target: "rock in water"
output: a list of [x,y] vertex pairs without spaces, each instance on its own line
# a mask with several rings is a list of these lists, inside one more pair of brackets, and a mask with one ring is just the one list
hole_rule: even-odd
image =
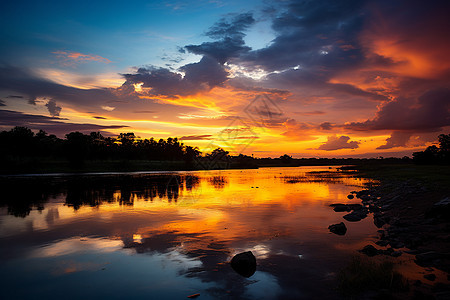
[[353,212],[343,216],[344,219],[351,222],[356,222],[361,220],[367,217],[368,213],[368,210],[365,208],[361,208],[363,209],[354,210]]
[[333,210],[336,212],[347,212],[351,210],[347,205],[343,204],[339,205],[336,205]]
[[330,232],[334,233],[338,235],[345,235],[347,230],[347,229],[344,223],[342,222],[338,224],[335,224],[331,225],[327,228],[331,231]]
[[245,277],[250,277],[255,273],[256,269],[256,259],[254,255],[253,255],[251,251],[247,251],[247,252],[240,253],[234,256],[231,261],[231,266],[235,272],[236,271],[239,274]]

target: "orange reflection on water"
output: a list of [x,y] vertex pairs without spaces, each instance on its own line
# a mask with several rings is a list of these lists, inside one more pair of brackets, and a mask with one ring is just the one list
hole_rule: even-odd
[[[102,270],[105,263],[93,265],[76,259],[84,253],[109,255],[113,258],[118,252],[127,254],[150,253],[155,260],[184,261],[188,272],[190,267],[202,269],[193,271],[191,275],[212,281],[231,272],[227,263],[232,255],[245,251],[252,251],[257,258],[259,269],[276,277],[280,281],[287,280],[278,270],[294,270],[299,278],[313,276],[315,282],[322,280],[343,266],[348,259],[367,244],[374,244],[378,235],[371,215],[359,222],[347,222],[342,218],[347,212],[337,213],[328,205],[335,203],[359,203],[360,199],[347,199],[351,191],[360,189],[372,182],[339,171],[334,167],[302,167],[298,168],[266,168],[254,170],[202,171],[153,174],[131,174],[124,177],[93,177],[86,180],[77,178],[75,183],[64,185],[45,202],[40,210],[32,210],[23,218],[4,214],[0,215],[1,229],[0,236],[11,241],[39,241],[38,247],[29,252],[28,258],[37,259],[51,258],[61,263],[61,268],[54,270],[55,274],[73,273],[89,270]],[[406,273],[414,272],[413,278],[419,278],[423,270],[412,263],[405,254],[405,263],[399,269]],[[329,232],[328,225],[343,222],[347,225],[347,233],[342,237]],[[294,287],[310,285],[301,281],[295,283]],[[116,262],[107,260],[113,268]]]

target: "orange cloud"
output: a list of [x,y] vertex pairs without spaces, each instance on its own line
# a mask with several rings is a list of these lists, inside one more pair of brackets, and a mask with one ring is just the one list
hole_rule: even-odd
[[62,60],[64,65],[71,65],[75,63],[85,62],[90,61],[95,61],[99,62],[108,63],[107,64],[111,62],[109,59],[102,57],[98,55],[84,54],[78,52],[64,51],[56,51],[51,53],[56,54],[57,57]]
[[450,50],[450,43],[443,32],[444,28],[448,28],[449,22],[445,11],[438,11],[431,6],[425,7],[419,2],[411,3],[407,14],[403,9],[393,10],[388,6],[384,6],[379,3],[374,3],[372,8],[374,16],[367,24],[366,29],[362,32],[360,39],[367,50],[384,59],[384,63],[379,63],[376,67],[380,70],[390,71],[403,76],[430,79],[435,79],[440,77],[450,69],[450,61],[447,56]]

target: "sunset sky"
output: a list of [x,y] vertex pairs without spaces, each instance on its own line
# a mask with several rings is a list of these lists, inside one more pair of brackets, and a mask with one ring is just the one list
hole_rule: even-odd
[[158,138],[176,137],[207,152],[219,146],[235,154],[243,153],[263,157],[277,157],[285,153],[298,157],[351,157],[404,156],[423,149],[437,140],[437,135],[450,132],[450,1],[398,1],[394,0],[350,1],[245,1],[197,0],[186,1],[3,1],[0,5],[0,130],[23,126],[64,137],[69,131],[101,131],[104,135],[113,136],[121,132],[133,132],[141,138]]

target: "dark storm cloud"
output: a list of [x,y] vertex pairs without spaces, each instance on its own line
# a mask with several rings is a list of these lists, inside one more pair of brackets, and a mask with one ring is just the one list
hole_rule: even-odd
[[317,66],[317,70],[312,68],[310,70],[296,69],[291,69],[275,73],[272,73],[267,76],[264,82],[266,84],[281,89],[291,90],[300,89],[303,96],[310,94],[316,95],[329,96],[337,98],[342,98],[346,96],[350,96],[359,99],[367,99],[379,101],[387,101],[388,98],[376,91],[367,91],[350,84],[330,83],[332,73],[324,71],[321,66]]
[[357,35],[363,23],[362,1],[331,1],[292,1],[287,4],[284,11],[274,19],[272,28],[276,32],[277,36],[268,47],[250,52],[243,55],[242,60],[269,71],[278,71],[299,65],[305,69],[321,66],[326,73],[341,67],[358,64],[362,59],[361,49],[358,44]]
[[231,19],[223,18],[218,22],[213,25],[206,33],[206,35],[212,38],[216,39],[220,39],[226,37],[240,38],[243,39],[245,35],[244,31],[248,29],[255,21],[251,13],[243,13],[236,15],[230,15]]
[[235,57],[245,52],[247,52],[252,49],[245,45],[244,36],[245,38],[245,32],[255,21],[251,13],[242,13],[244,14],[235,15],[228,19],[224,18],[212,26],[206,33],[207,36],[215,40],[214,42],[205,42],[199,45],[188,45],[184,47],[187,51],[196,54],[209,56],[214,58],[222,64],[228,61],[230,57]]
[[5,128],[10,128],[16,126],[22,126],[27,127],[33,130],[39,130],[41,129],[49,133],[59,136],[63,136],[69,132],[78,131],[85,133],[96,131],[103,131],[108,135],[112,135],[104,130],[113,129],[124,128],[129,126],[114,125],[106,126],[91,124],[80,124],[65,122],[66,119],[62,118],[27,114],[15,111],[5,110],[0,110],[0,127]]
[[[251,51],[231,52],[229,56],[221,54],[220,57],[233,57],[232,63],[241,65],[249,70],[262,69],[271,73],[259,82],[263,87],[291,91],[298,100],[320,101],[321,97],[333,102],[330,107],[334,109],[349,110],[371,109],[375,105],[366,100],[386,102],[373,118],[363,122],[353,122],[343,127],[351,130],[370,131],[376,130],[391,131],[392,135],[379,149],[386,149],[408,145],[412,137],[421,138],[431,132],[437,132],[450,125],[448,82],[450,77],[450,64],[448,58],[450,42],[444,29],[450,26],[450,2],[438,1],[426,6],[420,1],[331,1],[288,1],[271,7],[266,16],[273,19],[272,27],[276,37],[267,47]],[[333,126],[327,121],[318,126],[322,130],[332,130]],[[339,78],[344,74],[361,77],[356,81],[352,76]],[[212,46],[208,53],[215,51]],[[382,84],[384,79],[388,84]]]
[[382,106],[373,119],[362,122],[352,122],[345,127],[349,129],[365,131],[370,130],[407,130],[425,132],[439,131],[446,126],[450,126],[450,90],[446,88],[439,88],[427,92],[416,99],[404,98],[398,98]]
[[359,148],[359,142],[355,141],[350,141],[350,137],[346,136],[339,136],[341,137],[333,136],[329,136],[326,142],[318,147],[318,150],[332,151],[342,149],[354,149]]
[[432,133],[442,131],[445,127],[450,126],[450,90],[446,88],[439,88],[427,92],[416,99],[406,98],[399,98],[390,102],[385,104],[377,113],[375,117],[364,122],[355,122],[345,125],[345,128],[358,131],[375,131],[379,130],[386,131],[393,130],[391,136],[386,140],[386,144],[380,146],[376,149],[388,149],[407,146],[412,136],[421,137],[422,145],[429,140],[427,133]]
[[204,85],[206,84],[208,88],[212,88],[220,85],[227,80],[228,72],[219,64],[214,60],[207,57],[203,57],[200,62],[196,63],[188,64],[180,68],[181,71],[185,72],[185,77],[182,79],[192,85]]
[[[7,66],[0,66],[0,90],[11,91],[19,93],[25,96],[30,104],[35,104],[35,100],[40,97],[45,98],[60,103],[67,103],[81,107],[97,107],[109,101],[120,100],[113,89],[80,89],[63,85],[41,78],[34,74],[30,70]],[[51,106],[50,108],[55,114],[57,111],[56,106]],[[18,96],[13,98],[19,98]]]
[[379,93],[363,90],[350,84],[331,83],[327,83],[326,86],[327,86],[332,90],[350,95],[363,97],[368,99],[385,101],[389,100],[389,98],[383,95],[377,94]]
[[252,92],[258,94],[265,93],[263,94],[268,94],[272,97],[277,98],[284,98],[293,94],[288,90],[279,89],[273,88],[265,88],[257,85],[261,82],[257,81],[248,77],[240,76],[241,77],[236,77],[228,79],[227,84],[235,90],[246,92]]
[[156,68],[152,67],[144,68],[139,68],[135,74],[124,74],[126,81],[124,85],[143,83],[142,88],[151,88],[150,94],[155,95],[178,96],[191,95],[203,91],[207,91],[216,86],[222,85],[227,79],[228,73],[221,64],[218,63],[215,59],[204,56],[200,62],[188,64],[179,69],[186,74],[183,78],[181,74],[162,68]]
[[189,45],[185,47],[189,52],[200,55],[206,55],[212,57],[222,64],[228,61],[229,58],[235,56],[244,51],[250,50],[250,48],[244,45],[244,41],[237,40],[237,41],[227,37],[219,41],[213,42],[206,42],[199,45]]

